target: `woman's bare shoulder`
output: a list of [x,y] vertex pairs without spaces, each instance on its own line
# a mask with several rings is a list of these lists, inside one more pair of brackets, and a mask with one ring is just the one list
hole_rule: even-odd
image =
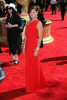
[[42,22],[40,20],[37,24],[37,27],[42,27]]

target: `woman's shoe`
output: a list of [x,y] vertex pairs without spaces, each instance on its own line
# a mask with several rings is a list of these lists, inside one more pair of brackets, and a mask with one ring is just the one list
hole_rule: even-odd
[[8,62],[10,63],[15,61],[16,60],[12,59]]
[[0,49],[0,53],[2,53],[1,47]]
[[17,65],[19,62],[19,60],[15,60],[15,61],[13,65]]
[[0,62],[0,65],[4,65],[4,63]]

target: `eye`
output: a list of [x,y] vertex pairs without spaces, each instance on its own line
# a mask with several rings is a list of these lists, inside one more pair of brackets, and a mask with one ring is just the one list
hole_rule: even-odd
[[33,13],[35,13],[34,11]]

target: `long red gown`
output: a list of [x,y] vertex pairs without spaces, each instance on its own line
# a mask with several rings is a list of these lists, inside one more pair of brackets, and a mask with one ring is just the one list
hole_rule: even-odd
[[39,21],[40,20],[36,20],[32,22],[27,25],[25,35],[26,33],[26,50],[25,48],[26,52],[25,50],[26,54],[26,65],[25,70],[26,74],[25,72],[26,78],[26,91],[29,92],[35,92],[44,88],[48,86],[47,82],[46,82],[41,68],[39,59],[38,58],[40,57],[36,56],[38,57],[34,57],[34,52],[37,46],[37,44],[38,40],[37,42],[38,35],[38,31],[36,27],[36,26]]

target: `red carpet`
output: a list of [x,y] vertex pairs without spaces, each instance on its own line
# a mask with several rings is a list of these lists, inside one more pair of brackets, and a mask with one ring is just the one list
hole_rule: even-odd
[[2,82],[1,84],[0,82],[0,100],[67,100],[67,13],[65,16],[65,20],[63,21],[61,21],[61,16],[59,10],[56,15],[51,15],[51,11],[49,11],[44,14],[44,15],[46,19],[51,20],[52,20],[51,31],[51,35],[53,36],[54,40],[54,42],[50,44],[46,45],[41,49],[40,50],[39,54],[40,54],[41,65],[42,69],[43,69],[44,75],[46,79],[49,83],[54,83],[56,84],[50,87],[46,88],[38,93],[26,93],[25,88],[25,70],[24,72],[25,66],[25,55],[22,53],[19,57],[19,61],[21,62],[16,66],[11,65],[13,64],[8,64],[8,63],[11,58],[11,57],[8,52],[8,46],[2,45],[1,44],[3,53],[1,55],[0,53],[0,57],[1,61],[5,63],[5,65],[3,67],[5,71],[5,78]]

